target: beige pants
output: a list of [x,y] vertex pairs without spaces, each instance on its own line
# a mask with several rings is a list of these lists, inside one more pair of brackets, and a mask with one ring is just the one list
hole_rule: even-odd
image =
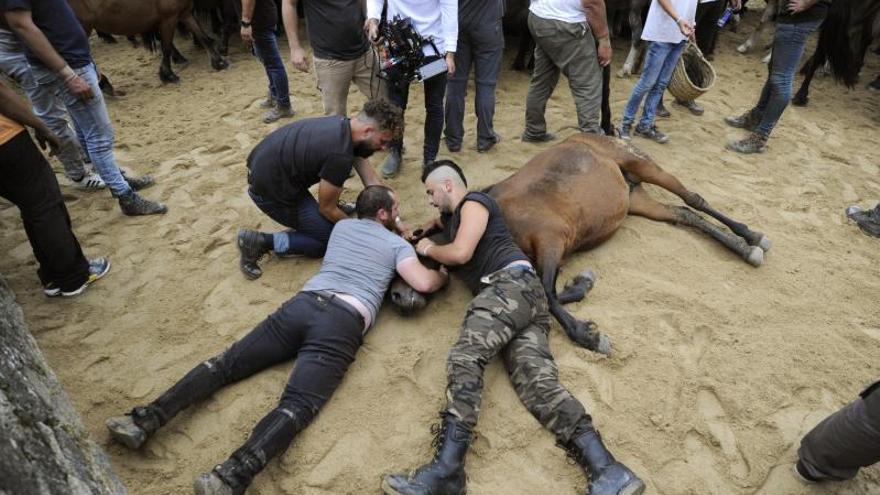
[[347,115],[347,104],[349,88],[353,81],[367,99],[382,97],[387,97],[387,90],[385,82],[379,79],[376,57],[372,51],[368,50],[364,55],[356,59],[347,61],[341,60],[314,58],[314,64],[318,88],[322,94],[325,115]]

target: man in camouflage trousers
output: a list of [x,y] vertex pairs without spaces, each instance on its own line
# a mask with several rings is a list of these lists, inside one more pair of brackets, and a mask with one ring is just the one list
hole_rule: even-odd
[[459,495],[466,493],[465,457],[479,413],[485,365],[497,354],[501,354],[520,400],[539,421],[556,435],[559,444],[569,450],[592,479],[587,493],[593,495],[640,494],[646,486],[637,476],[608,452],[581,403],[558,382],[558,371],[549,347],[548,334],[551,319],[544,289],[528,257],[517,247],[495,200],[485,193],[468,191],[466,180],[460,168],[453,161],[441,160],[426,167],[422,178],[432,205],[440,210],[441,216],[423,227],[423,235],[442,229],[448,244],[439,245],[424,237],[416,246],[417,253],[451,267],[458,273],[475,295],[468,308],[458,341],[450,351],[447,362],[447,406],[441,414],[442,425],[434,459],[411,474],[395,474],[384,477],[382,487],[386,494],[423,495]]

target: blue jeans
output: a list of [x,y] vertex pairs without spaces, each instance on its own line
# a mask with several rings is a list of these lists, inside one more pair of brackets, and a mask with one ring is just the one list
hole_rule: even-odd
[[70,92],[60,76],[56,73],[42,66],[31,65],[32,75],[37,86],[31,97],[35,108],[48,108],[60,101],[66,108],[85,145],[85,149],[99,175],[116,198],[132,191],[119,170],[113,152],[114,132],[98,81],[98,74],[94,63],[73,70],[90,85],[92,98],[87,101],[80,100]]
[[274,28],[262,30],[253,30],[253,46],[254,54],[259,58],[265,69],[269,83],[269,92],[272,98],[277,102],[279,106],[289,108],[291,105],[287,73],[279,52]]
[[656,109],[668,84],[681,53],[685,47],[686,41],[678,43],[650,42],[641,76],[633,89],[624,111],[622,122],[624,126],[630,125],[634,122],[636,114],[643,99],[647,93],[641,119],[637,127],[643,129],[647,129],[653,126],[656,115]]
[[758,102],[752,111],[761,116],[761,121],[755,131],[765,136],[769,136],[791,99],[792,88],[799,60],[803,54],[808,36],[820,26],[822,21],[817,21],[798,23],[777,23],[776,30],[773,41],[771,60],[768,66],[768,77],[763,88]]
[[296,204],[292,207],[270,199],[262,197],[249,188],[248,193],[256,205],[273,220],[291,229],[287,231],[273,233],[273,250],[278,256],[301,255],[316,258],[323,257],[334,225],[320,214],[318,203],[312,195],[307,191],[302,192],[296,200]]

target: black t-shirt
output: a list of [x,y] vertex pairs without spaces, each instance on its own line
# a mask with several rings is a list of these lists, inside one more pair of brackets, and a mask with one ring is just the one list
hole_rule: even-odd
[[[33,22],[43,33],[54,48],[70,67],[79,68],[92,63],[89,44],[86,34],[70,6],[66,0],[0,0],[0,13],[12,10],[27,10],[31,11]],[[25,48],[25,53],[29,62],[39,65],[45,65],[30,49],[26,43],[22,43]]]
[[308,188],[323,179],[341,188],[351,172],[355,160],[349,119],[338,115],[318,118],[304,119],[284,126],[270,133],[252,150],[247,160],[249,171],[248,181],[258,195],[284,204],[293,205]]
[[458,12],[460,26],[480,26],[484,25],[489,26],[502,19],[504,12],[504,0],[459,0]]
[[466,202],[473,201],[482,205],[490,212],[485,232],[476,247],[472,257],[467,263],[453,268],[461,277],[474,294],[480,292],[480,278],[503,268],[512,262],[529,259],[516,244],[504,220],[503,215],[497,203],[493,198],[482,192],[469,192],[451,215],[447,214],[442,219],[444,227],[444,233],[447,239],[454,240],[461,222],[461,210]]
[[829,6],[825,0],[821,0],[805,11],[799,13],[793,14],[789,11],[787,4],[787,0],[779,0],[777,7],[777,13],[776,22],[790,24],[823,20],[827,14]]
[[344,60],[353,60],[363,55],[368,48],[367,40],[363,32],[363,27],[365,20],[365,14],[359,0],[302,0],[309,38],[315,57],[323,59]]

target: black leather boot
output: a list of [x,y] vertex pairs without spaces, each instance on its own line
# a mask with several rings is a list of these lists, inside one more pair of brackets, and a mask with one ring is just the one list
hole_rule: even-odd
[[598,432],[592,429],[571,440],[567,449],[580,466],[584,468],[590,480],[587,488],[586,495],[639,495],[645,490],[645,484],[629,468],[617,461],[604,445]]
[[395,474],[384,476],[382,484],[382,488],[385,493],[391,495],[464,495],[466,491],[466,476],[464,466],[465,457],[472,437],[471,431],[458,420],[450,415],[444,415],[442,426],[435,432],[436,452],[432,461],[418,468],[411,475],[403,474]]

